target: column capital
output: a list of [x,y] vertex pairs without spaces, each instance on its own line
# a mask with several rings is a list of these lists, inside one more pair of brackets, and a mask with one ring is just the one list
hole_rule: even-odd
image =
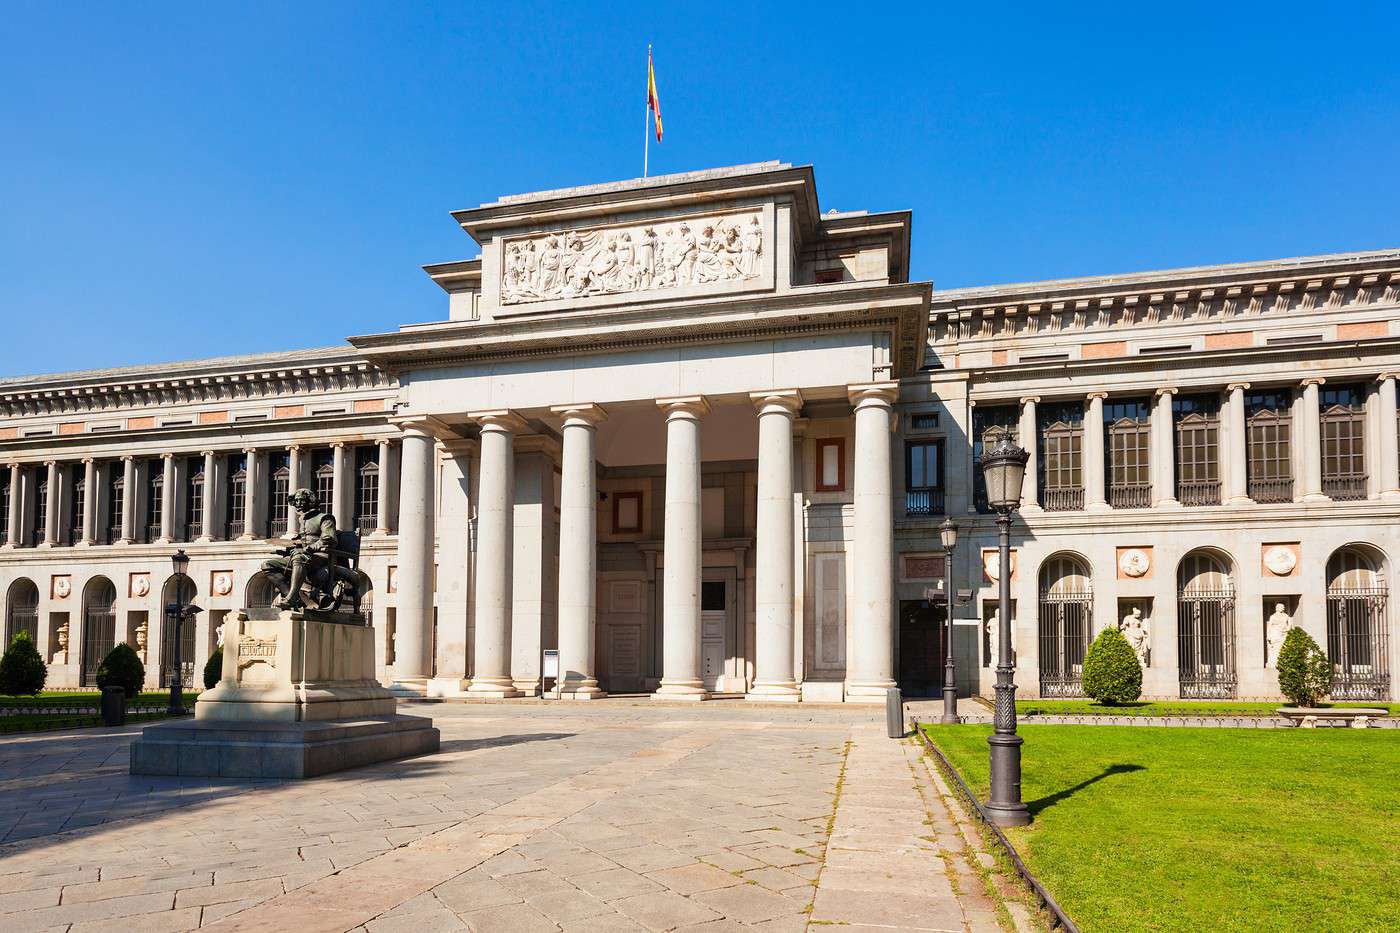
[[137,459],[136,455],[132,454],[123,454],[120,458],[123,463],[129,462],[133,462]]
[[1160,387],[1155,390],[1154,395],[1158,397],[1167,396],[1178,394],[1179,390],[1177,387]]
[[174,452],[166,451],[160,454],[160,459],[167,461],[171,461],[175,456]]
[[1325,384],[1327,378],[1319,376],[1305,377],[1299,383],[1304,387]]
[[899,390],[899,383],[892,381],[857,384],[848,386],[848,398],[857,409],[865,407],[890,407],[897,398]]
[[1390,380],[1394,380],[1400,377],[1400,374],[1395,371],[1390,371],[1386,372],[1383,372],[1377,376],[1377,382],[1384,382]]
[[684,417],[699,418],[711,411],[711,406],[707,398],[701,394],[675,397],[659,398],[655,400],[658,407],[667,415],[668,419],[674,417]]
[[1243,391],[1251,388],[1251,383],[1247,382],[1233,382],[1226,385],[1226,392],[1232,392],[1239,390]]
[[260,448],[256,446],[246,446],[241,449],[241,452],[245,455],[254,455],[260,452]]
[[1105,400],[1109,395],[1109,393],[1105,391],[1094,391],[1086,394],[1086,400],[1092,401],[1093,400]]
[[803,398],[799,389],[773,390],[749,393],[749,398],[760,414],[776,413],[780,412],[795,416],[800,410],[803,403]]
[[214,450],[210,450],[206,449],[201,451],[200,455],[206,458],[210,458],[215,456],[216,452]]
[[42,464],[47,468],[52,468],[56,466],[58,462],[56,459],[45,459]]
[[91,456],[81,458],[81,462],[85,465],[89,465],[95,463],[95,458]]
[[346,446],[346,442],[343,440],[337,440],[331,442],[329,446],[333,449],[341,449]]
[[389,419],[389,423],[398,429],[404,435],[412,435],[437,437],[444,436],[453,436],[454,434],[441,420],[433,416],[421,414],[400,416]]
[[525,419],[510,409],[494,409],[481,411],[468,412],[467,417],[478,424],[483,432],[488,430],[512,433],[518,432],[527,426]]
[[1041,397],[1037,395],[1020,396],[1019,403],[1023,406],[1027,404],[1037,404],[1041,401]]
[[552,413],[560,416],[564,427],[573,427],[580,426],[593,427],[608,417],[607,411],[602,407],[593,403],[575,403],[566,405],[554,406],[549,409]]

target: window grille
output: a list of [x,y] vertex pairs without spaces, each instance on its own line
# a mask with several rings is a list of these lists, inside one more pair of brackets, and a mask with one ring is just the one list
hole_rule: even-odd
[[1293,498],[1293,484],[1291,392],[1248,393],[1245,398],[1248,444],[1248,493],[1250,498],[1259,503],[1291,502]]
[[290,469],[286,466],[282,466],[273,472],[270,501],[271,516],[269,521],[270,533],[271,537],[283,537],[288,531],[288,506],[290,475]]
[[161,461],[154,461],[148,466],[152,473],[148,483],[147,510],[147,542],[154,542],[161,536],[163,523],[163,493],[164,481],[163,472],[155,472],[161,468]]
[[38,637],[38,612],[39,592],[36,584],[25,578],[20,578],[10,585],[7,601],[5,639],[6,647],[10,644],[16,634],[22,631],[27,632],[37,645]]
[[985,484],[981,469],[982,452],[1000,437],[1005,436],[1016,443],[1019,423],[1019,412],[1015,406],[998,406],[985,408],[978,407],[973,410],[973,483],[974,505],[978,512],[986,514],[992,512],[987,502]]
[[1065,511],[1082,509],[1084,500],[1082,454],[1083,407],[1077,404],[1046,406],[1041,417],[1040,456],[1039,461],[1040,475],[1041,505],[1048,511]]
[[1104,418],[1107,423],[1106,472],[1108,479],[1108,501],[1113,508],[1141,508],[1151,505],[1150,442],[1150,407],[1145,400],[1123,400],[1104,405]]
[[1358,386],[1342,386],[1325,389],[1321,394],[1322,483],[1324,493],[1335,500],[1357,500],[1367,498],[1367,478],[1365,462],[1365,440],[1364,433],[1365,409],[1363,393]]
[[[379,488],[379,466],[376,460],[366,455],[358,471],[358,483],[356,528],[362,535],[372,533],[379,524],[380,493]],[[369,453],[378,453],[372,447]]]
[[1222,560],[1207,552],[1192,552],[1182,561],[1178,573],[1178,661],[1180,697],[1194,699],[1234,699],[1236,694],[1234,594],[1233,581],[1228,568]]
[[1219,465],[1219,399],[1215,397],[1186,397],[1174,399],[1176,452],[1175,463],[1177,496],[1183,505],[1190,506],[1219,505],[1221,501],[1221,485]]
[[86,500],[86,482],[84,469],[82,474],[75,475],[72,485],[73,492],[69,518],[69,543],[76,543],[84,539],[84,516]]
[[1083,661],[1089,645],[1092,628],[1092,593],[1089,570],[1078,559],[1068,556],[1051,557],[1041,568],[1038,625],[1040,689],[1042,697],[1083,697]]
[[246,468],[241,468],[230,474],[228,501],[229,505],[228,537],[232,539],[242,536],[246,530],[245,524],[247,493],[247,473]]
[[204,509],[203,494],[205,482],[205,476],[202,467],[196,472],[192,471],[187,486],[186,518],[184,540],[192,540],[200,535],[203,530]]
[[936,515],[944,513],[943,452],[943,441],[911,443],[906,445],[906,515]]
[[113,476],[109,484],[108,501],[109,501],[108,516],[109,521],[107,531],[106,540],[109,545],[120,540],[122,533],[124,509],[125,487],[124,477],[120,474],[120,466],[114,464],[112,468]]
[[914,430],[934,430],[938,428],[940,423],[940,416],[938,412],[919,412],[911,414],[911,428]]
[[82,685],[92,687],[97,685],[96,679],[99,666],[114,646],[116,618],[115,611],[116,591],[112,581],[98,577],[88,584],[84,604],[81,668]]
[[1388,593],[1378,562],[1358,548],[1348,547],[1337,551],[1328,562],[1327,619],[1327,652],[1333,668],[1333,681],[1330,694],[1333,701],[1390,700],[1389,654],[1387,617]]

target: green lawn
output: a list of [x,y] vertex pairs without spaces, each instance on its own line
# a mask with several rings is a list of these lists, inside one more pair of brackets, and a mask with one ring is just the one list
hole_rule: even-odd
[[[1257,702],[1194,701],[1190,700],[1138,701],[1110,706],[1087,699],[1028,699],[1017,701],[1018,715],[1052,714],[1057,715],[1122,715],[1145,716],[1273,716],[1279,707],[1289,705],[1287,701]],[[1340,707],[1367,707],[1388,709],[1392,715],[1400,712],[1400,704],[1372,703],[1338,703],[1321,705]]]
[[[1139,727],[1025,725],[1023,734],[1023,797],[1035,817],[1031,826],[1006,832],[1032,869],[1083,931],[1168,930],[1272,930],[1343,931],[1395,929],[1400,915],[1400,832],[1400,731],[1206,729]],[[986,798],[989,726],[927,726],[927,732],[982,800]]]
[[[96,691],[74,692],[46,691],[34,696],[0,695],[0,710],[18,708],[28,709],[41,708],[59,708],[86,705],[95,706],[100,703],[100,693]],[[144,691],[128,702],[128,706],[162,704],[168,701],[169,694],[168,690]],[[187,689],[182,694],[185,705],[189,706],[197,699],[198,691]]]

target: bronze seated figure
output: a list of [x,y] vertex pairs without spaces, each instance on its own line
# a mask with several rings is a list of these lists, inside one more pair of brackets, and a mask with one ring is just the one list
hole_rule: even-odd
[[287,546],[277,550],[277,556],[265,561],[262,568],[277,593],[273,601],[273,607],[287,609],[313,609],[332,612],[339,610],[347,596],[351,599],[353,614],[360,611],[360,576],[354,566],[359,554],[358,536],[351,532],[337,530],[334,516],[329,512],[320,510],[314,493],[308,489],[297,489],[288,500],[301,518],[301,530]]

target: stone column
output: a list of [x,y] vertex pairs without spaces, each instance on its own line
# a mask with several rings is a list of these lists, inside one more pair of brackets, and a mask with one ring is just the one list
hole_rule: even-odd
[[857,702],[883,702],[887,689],[894,686],[893,597],[893,535],[891,484],[891,407],[898,394],[898,382],[885,382],[850,387],[849,394],[855,407],[854,522],[853,556],[856,570],[851,579],[852,590],[847,679],[847,699]]
[[295,508],[290,501],[291,495],[299,488],[303,487],[303,469],[302,446],[293,444],[288,447],[288,501],[286,506],[287,512],[287,536],[292,538],[299,530],[299,518]]
[[121,530],[119,544],[129,545],[134,542],[136,530],[137,503],[139,499],[138,483],[135,456],[127,455],[122,458],[123,480],[123,491],[122,514],[120,518]]
[[1230,505],[1247,503],[1251,501],[1248,494],[1247,475],[1248,456],[1247,447],[1247,430],[1244,393],[1250,387],[1250,383],[1232,383],[1227,386],[1226,479],[1224,503]]
[[434,578],[436,442],[430,422],[409,421],[399,424],[403,434],[404,464],[401,480],[401,497],[406,506],[404,523],[398,544],[395,647],[392,690],[401,694],[423,694],[432,671],[431,636],[434,617]]
[[239,540],[253,540],[259,538],[261,519],[264,511],[265,477],[267,461],[257,448],[248,447],[243,449],[245,460],[245,498],[243,519],[244,531]]
[[18,462],[13,462],[8,465],[10,476],[10,484],[8,492],[9,500],[9,507],[5,547],[10,548],[20,547],[21,542],[21,525],[23,472],[21,466]]
[[562,468],[559,529],[558,641],[560,656],[560,695],[566,699],[590,699],[604,696],[596,681],[596,594],[597,500],[595,451],[597,423],[607,416],[602,408],[591,403],[552,408],[553,412],[562,416]]
[[1150,469],[1153,478],[1153,506],[1158,507],[1179,507],[1180,503],[1175,494],[1173,396],[1179,391],[1173,387],[1163,387],[1156,391],[1151,419]]
[[1107,396],[1107,392],[1092,392],[1087,395],[1087,405],[1084,423],[1084,470],[1087,510],[1103,511],[1108,509],[1105,486],[1105,436],[1103,410],[1103,401]]
[[1379,490],[1382,497],[1389,499],[1400,497],[1400,453],[1397,449],[1397,373],[1391,372],[1380,375],[1378,392],[1379,398],[1380,422],[1378,436],[1380,448],[1379,453]]
[[389,508],[391,492],[395,487],[395,475],[391,469],[392,445],[388,439],[378,440],[379,496],[377,507],[376,524],[373,534],[382,536],[391,533],[389,521]]
[[[437,483],[438,512],[436,521],[439,571],[436,583],[436,636],[433,641],[434,664],[433,675],[427,686],[429,696],[460,696],[469,686],[470,623],[469,600],[471,588],[472,564],[470,557],[470,514],[474,497],[471,487],[472,464],[478,449],[477,441],[455,438],[442,440],[439,449]],[[381,506],[387,493],[383,484],[384,474],[381,467]]]
[[[514,455],[514,433],[524,427],[524,420],[507,409],[468,414],[481,428],[480,445],[474,650],[475,667],[468,695],[490,698],[507,698],[521,695],[514,685],[510,670],[510,643],[513,595]],[[410,504],[406,498],[402,501],[401,528],[407,528]]]
[[1021,505],[1019,509],[1020,513],[1037,512],[1042,510],[1038,500],[1038,432],[1036,407],[1041,398],[1037,396],[1028,396],[1020,399],[1021,410],[1019,422],[1017,444],[1029,453],[1023,480]]
[[1302,442],[1299,448],[1303,459],[1302,466],[1303,491],[1302,502],[1328,501],[1328,497],[1322,491],[1320,412],[1320,393],[1319,386],[1326,381],[1321,376],[1302,380],[1303,391],[1301,417],[1302,423],[1298,432]]
[[81,540],[75,543],[81,546],[90,546],[95,544],[99,497],[102,491],[99,486],[97,465],[92,457],[83,458],[84,472],[84,496]]
[[49,460],[44,462],[47,473],[46,502],[44,537],[41,547],[52,547],[60,543],[61,514],[60,516],[62,498],[60,494],[61,472],[57,461]]
[[174,454],[166,451],[161,457],[162,461],[161,520],[160,536],[155,543],[168,544],[175,539],[177,489],[176,466]]
[[754,685],[747,695],[748,699],[796,702],[801,698],[795,679],[794,606],[793,582],[794,576],[793,421],[803,402],[800,392],[793,390],[750,394],[758,410],[759,429],[758,448],[755,609]]
[[699,700],[706,696],[701,672],[701,629],[700,586],[702,563],[700,418],[711,409],[703,395],[656,400],[667,416],[663,570],[663,662],[661,682],[655,696],[662,698]]
[[333,502],[321,504],[331,509],[335,517],[339,528],[343,530],[354,530],[356,521],[354,492],[355,484],[354,447],[342,442],[336,442],[331,445],[333,452]]
[[202,524],[197,541],[208,542],[215,539],[217,532],[217,518],[216,514],[218,485],[215,451],[209,450],[202,451],[204,480],[202,488]]

